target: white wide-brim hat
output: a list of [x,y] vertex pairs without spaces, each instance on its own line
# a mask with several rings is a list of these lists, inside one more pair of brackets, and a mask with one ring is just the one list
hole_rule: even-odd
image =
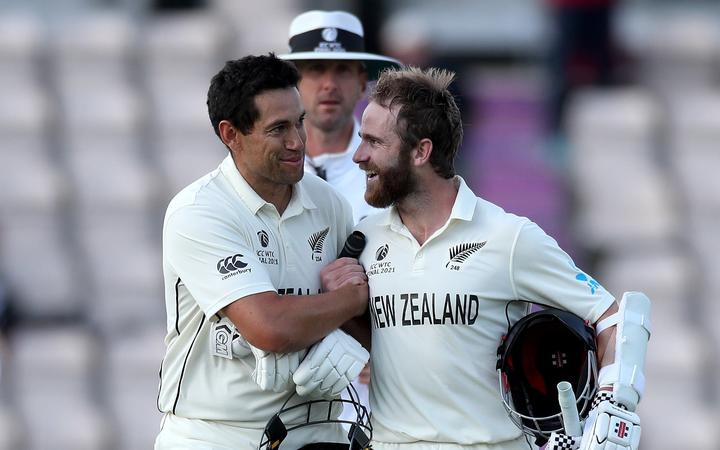
[[344,11],[326,11],[312,10],[299,15],[290,23],[289,38],[290,53],[278,55],[281,59],[294,61],[309,60],[355,60],[364,62],[370,80],[377,79],[380,71],[388,67],[402,67],[401,63],[395,59],[381,55],[365,52],[364,41],[364,31],[361,23],[357,17]]

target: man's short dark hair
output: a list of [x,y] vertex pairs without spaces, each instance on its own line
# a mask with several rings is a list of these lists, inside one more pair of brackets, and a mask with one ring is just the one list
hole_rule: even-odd
[[463,138],[463,128],[459,109],[449,88],[456,75],[452,71],[434,68],[424,70],[412,67],[401,69],[387,69],[383,71],[369,99],[387,108],[398,107],[396,131],[405,149],[412,149],[421,139],[428,138],[433,142],[433,150],[430,157],[430,162],[436,173],[444,178],[452,178],[455,174],[454,161]]
[[249,134],[259,116],[259,112],[255,103],[255,97],[267,90],[280,89],[296,86],[300,77],[298,72],[294,65],[278,58],[271,52],[269,55],[251,56],[226,62],[225,66],[212,78],[208,92],[207,101],[209,117],[216,134],[220,137],[219,123],[226,119],[244,135]]

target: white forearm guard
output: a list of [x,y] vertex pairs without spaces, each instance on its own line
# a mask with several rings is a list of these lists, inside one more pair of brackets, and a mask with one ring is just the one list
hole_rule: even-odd
[[651,306],[649,298],[645,294],[638,292],[626,292],[621,299],[618,313],[603,320],[597,324],[595,332],[599,335],[603,330],[617,324],[615,352],[615,363],[601,368],[598,381],[600,385],[612,385],[614,400],[632,412],[636,409],[644,390],[645,383],[644,368],[647,345],[651,333],[650,312]]

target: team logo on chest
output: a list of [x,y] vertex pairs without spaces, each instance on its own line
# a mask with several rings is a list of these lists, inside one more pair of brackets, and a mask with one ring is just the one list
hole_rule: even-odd
[[383,261],[388,255],[390,251],[388,243],[378,247],[375,253],[375,261],[368,268],[366,272],[367,276],[370,277],[377,275],[384,274],[390,274],[395,272],[395,268],[391,261]]
[[446,265],[450,270],[459,271],[462,264],[473,254],[486,245],[486,241],[476,243],[465,243],[454,246],[449,249],[450,258]]
[[259,230],[257,234],[260,244],[262,248],[255,251],[258,259],[262,264],[279,266],[279,260],[275,250],[271,248],[268,249],[270,239],[268,232],[264,230]]
[[376,260],[378,261],[382,261],[387,255],[389,250],[389,246],[388,244],[384,244],[377,249],[376,254]]
[[311,257],[314,261],[318,262],[322,261],[322,256],[324,243],[327,236],[329,232],[329,227],[322,230],[311,235],[308,241],[312,252]]
[[269,243],[269,236],[268,234],[265,230],[261,230],[257,232],[257,235],[260,243],[263,248],[267,247]]

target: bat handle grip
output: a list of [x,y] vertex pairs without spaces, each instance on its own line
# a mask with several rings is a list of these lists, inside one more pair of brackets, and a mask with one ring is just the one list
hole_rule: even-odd
[[565,433],[570,436],[578,436],[582,435],[582,432],[579,415],[577,407],[576,398],[570,383],[566,381],[562,381],[557,384],[558,398],[565,430]]

